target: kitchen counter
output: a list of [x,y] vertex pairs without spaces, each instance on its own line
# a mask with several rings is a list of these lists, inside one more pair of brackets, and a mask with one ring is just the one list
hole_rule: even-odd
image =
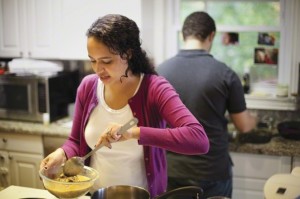
[[[57,199],[54,195],[50,194],[47,190],[30,188],[25,187],[17,186],[12,185],[1,191],[0,192],[0,198],[3,199],[20,199],[24,198],[29,199]],[[82,196],[77,199],[89,199],[92,197],[86,196]]]
[[244,143],[243,144],[235,142],[230,142],[229,146],[229,150],[232,152],[244,153],[259,154],[270,155],[283,156],[287,156],[300,157],[300,141],[293,140],[289,140],[281,137],[273,137],[270,142],[262,144],[258,144]]
[[[28,134],[37,134],[45,136],[58,137],[67,138],[71,130],[70,118],[65,118],[63,119],[52,123],[48,125],[44,125],[40,123],[23,122],[19,121],[0,120],[0,133],[2,132]],[[247,143],[245,144],[234,142],[230,142],[229,147],[231,152],[247,153],[258,154],[270,155],[285,156],[296,156],[300,157],[300,141],[289,140],[281,137],[274,137],[271,141],[265,144],[251,144]]]
[[71,124],[70,126],[71,119],[69,118],[63,118],[63,119],[53,122],[48,125],[45,125],[41,123],[26,122],[20,121],[4,120],[0,120],[0,134],[1,132],[12,133],[18,133],[25,134],[38,135],[47,136],[60,137],[67,138],[71,130]]

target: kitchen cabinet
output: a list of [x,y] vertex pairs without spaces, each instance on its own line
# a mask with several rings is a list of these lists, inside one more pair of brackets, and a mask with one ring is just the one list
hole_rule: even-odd
[[4,151],[0,150],[0,190],[4,188],[9,186],[10,184],[10,173],[9,160],[9,156],[7,151]]
[[293,157],[292,165],[292,169],[295,167],[300,167],[300,157]]
[[234,164],[233,171],[233,194],[232,199],[239,199],[241,198],[246,199],[254,199],[252,198],[260,199],[264,199],[264,194],[263,190],[265,182],[273,175],[279,173],[291,173],[291,157],[285,156],[272,156],[268,155],[252,154],[238,153],[232,152],[231,155]]
[[30,135],[2,133],[0,133],[0,162],[1,168],[0,182],[2,187],[6,187],[9,185],[15,185],[36,188],[44,188],[38,174],[39,168],[40,163],[44,157],[43,154],[43,150],[42,135]]
[[61,0],[0,0],[0,57],[13,57],[36,58],[57,58],[59,55],[58,49],[59,49],[60,34],[59,30],[60,26],[61,10]]
[[86,45],[86,31],[96,19],[107,14],[122,14],[134,20],[140,28],[143,48],[151,55],[149,52],[154,52],[154,48],[153,44],[155,40],[153,35],[155,26],[153,20],[154,14],[154,8],[156,3],[146,0],[131,0],[127,1],[119,0],[105,0],[101,1],[97,0],[8,0],[0,0],[0,57],[25,57],[47,59],[82,60],[88,60]]

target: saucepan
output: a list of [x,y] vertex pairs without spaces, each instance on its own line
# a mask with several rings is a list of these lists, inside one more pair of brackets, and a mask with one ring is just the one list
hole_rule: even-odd
[[[91,199],[150,199],[150,193],[146,190],[143,188],[135,186],[121,185],[115,185],[117,186],[112,186],[105,188],[98,189],[97,191],[93,193]],[[172,196],[188,196],[192,197],[196,199],[200,199],[200,197],[203,193],[203,192],[202,188],[195,186],[185,186],[187,187],[183,187],[172,190],[155,197],[154,199],[167,199]]]
[[300,140],[300,121],[286,121],[279,123],[277,126],[278,131],[281,136],[287,139],[298,140]]

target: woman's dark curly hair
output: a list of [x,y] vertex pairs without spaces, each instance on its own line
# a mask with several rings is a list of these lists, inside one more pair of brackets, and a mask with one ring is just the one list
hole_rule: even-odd
[[140,32],[138,27],[134,21],[124,16],[116,14],[109,14],[97,19],[91,26],[88,30],[86,34],[87,37],[93,37],[107,46],[112,53],[120,55],[122,59],[126,59],[128,62],[128,67],[126,71],[125,76],[126,78],[129,68],[133,74],[138,74],[142,73],[149,74],[157,74],[154,67],[148,57],[145,51],[141,48],[141,44],[139,34]]

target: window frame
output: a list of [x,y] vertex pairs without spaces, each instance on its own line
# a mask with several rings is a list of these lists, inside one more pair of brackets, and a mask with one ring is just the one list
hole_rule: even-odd
[[[289,104],[282,107],[278,107],[279,110],[286,109],[293,110],[297,109],[297,101],[294,96],[298,94],[300,58],[300,38],[297,40],[297,32],[300,32],[300,0],[279,0],[281,9],[280,10],[280,27],[268,26],[270,27],[258,26],[222,26],[217,24],[217,30],[221,32],[228,32],[233,31],[233,32],[256,31],[260,32],[263,31],[267,32],[280,31],[281,36],[280,37],[279,60],[278,65],[278,84],[289,84],[289,97],[285,100],[280,99],[281,101],[285,101]],[[175,55],[178,51],[179,44],[177,42],[177,32],[181,30],[181,27],[179,19],[179,10],[180,0],[167,0],[165,6],[165,36],[164,59],[167,59]],[[270,100],[278,102],[278,99],[268,97],[266,104],[266,109],[272,109],[274,108]],[[250,103],[251,107],[255,108],[255,99],[261,104],[261,98],[255,98],[246,96],[246,100],[254,100]],[[209,0],[210,1],[221,1],[225,2],[240,1],[258,1],[256,0]],[[273,1],[271,0],[259,0],[262,1]],[[260,104],[258,108],[262,108]],[[266,101],[266,98],[262,99]],[[207,2],[207,0],[203,0]],[[290,108],[283,108],[288,107]]]

